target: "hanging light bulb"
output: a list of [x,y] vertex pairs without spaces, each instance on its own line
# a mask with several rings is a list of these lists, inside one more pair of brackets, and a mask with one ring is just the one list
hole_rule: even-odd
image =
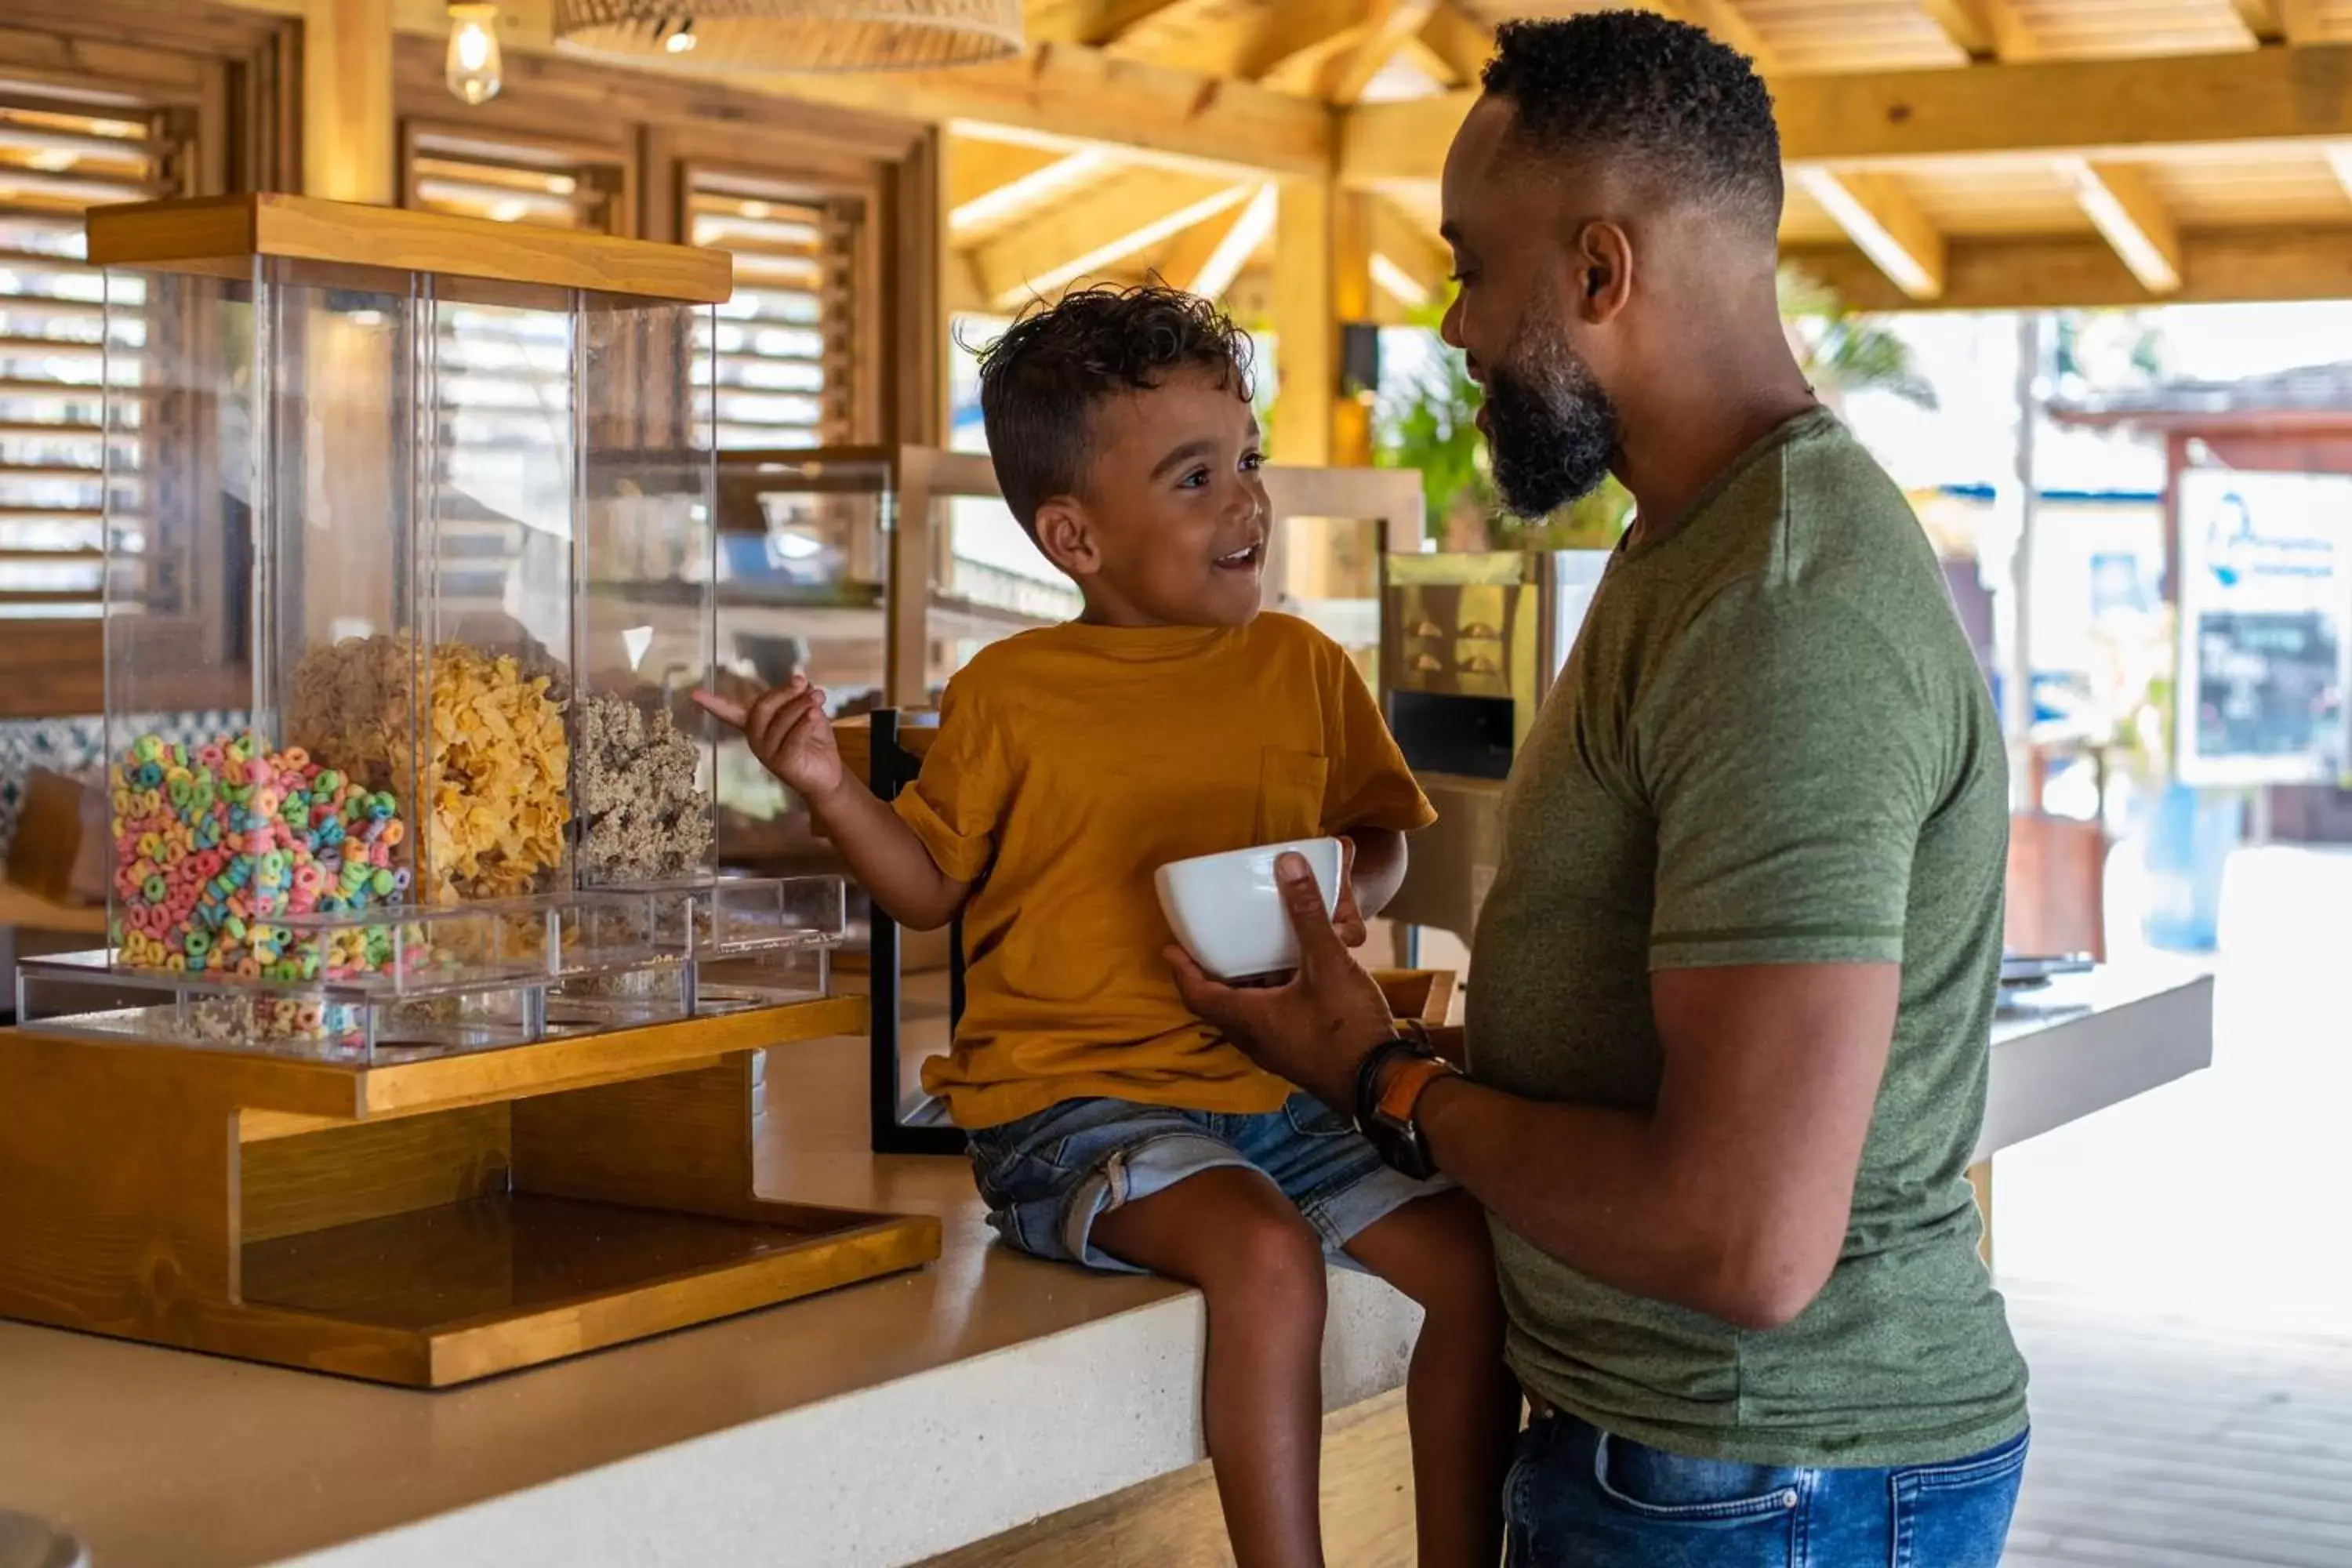
[[485,3],[453,3],[446,5],[451,26],[446,58],[446,83],[452,93],[468,104],[478,105],[498,95],[501,85],[501,57],[496,34],[497,5]]
[[678,22],[664,41],[664,48],[670,54],[682,54],[691,50],[698,45],[693,30],[693,19],[689,15]]

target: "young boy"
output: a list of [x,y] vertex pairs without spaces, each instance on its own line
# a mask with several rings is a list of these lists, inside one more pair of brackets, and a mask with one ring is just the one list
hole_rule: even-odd
[[1326,1251],[1341,1251],[1422,1303],[1426,1314],[1408,1386],[1423,1568],[1494,1568],[1500,1549],[1500,1485],[1517,1420],[1484,1220],[1464,1194],[1418,1184],[1387,1168],[1343,1115],[1264,1073],[1182,1005],[1162,954],[1170,937],[1153,889],[1157,867],[1193,856],[1328,833],[1350,842],[1352,872],[1334,920],[1351,945],[1402,878],[1405,835],[1433,816],[1343,650],[1301,620],[1258,611],[1270,515],[1249,393],[1249,340],[1207,301],[1162,287],[1081,291],[1016,323],[983,357],[981,396],[993,462],[1009,508],[1085,598],[1081,619],[987,647],[947,687],[938,735],[916,785],[887,806],[843,768],[819,692],[799,679],[743,707],[707,701],[800,795],[873,899],[904,925],[930,930],[964,912],[968,1003],[950,1054],[927,1064],[923,1079],[969,1133],[978,1184],[1004,1240],[1040,1258],[1172,1275],[1204,1291],[1209,1324],[1203,1420],[1239,1568],[1319,1566],[1318,1483]]

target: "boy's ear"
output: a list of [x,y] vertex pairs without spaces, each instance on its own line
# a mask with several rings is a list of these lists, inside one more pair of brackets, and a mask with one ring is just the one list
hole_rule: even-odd
[[1053,564],[1075,579],[1082,579],[1100,570],[1100,556],[1091,521],[1083,504],[1074,497],[1056,496],[1039,505],[1034,521],[1034,537],[1041,551]]

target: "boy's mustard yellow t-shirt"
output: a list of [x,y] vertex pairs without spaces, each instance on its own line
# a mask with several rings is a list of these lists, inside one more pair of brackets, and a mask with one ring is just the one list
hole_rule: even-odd
[[1360,828],[1417,829],[1434,818],[1346,652],[1318,630],[1292,616],[1265,613],[1242,627],[1115,628],[1068,623],[986,647],[946,688],[938,738],[897,808],[948,876],[978,882],[965,910],[966,1005],[950,1053],[926,1063],[922,1081],[965,1127],[998,1126],[1069,1099],[1099,1096],[1212,1112],[1258,1113],[1277,1110],[1291,1091],[1185,1008],[1162,951],[1173,938],[1158,904],[1153,874],[1163,864],[1196,856]]

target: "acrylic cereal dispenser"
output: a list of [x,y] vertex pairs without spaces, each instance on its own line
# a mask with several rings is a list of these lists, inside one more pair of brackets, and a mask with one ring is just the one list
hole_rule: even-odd
[[730,261],[718,252],[268,195],[93,209],[88,253],[104,268],[107,490],[106,713],[112,852],[109,946],[18,964],[18,1027],[0,1031],[0,1104],[39,1136],[0,1139],[0,1316],[419,1387],[456,1384],[916,1267],[939,1254],[936,1219],[801,1205],[754,1192],[755,1145],[775,1047],[853,1046],[869,1016],[865,996],[835,994],[827,957],[845,927],[841,879],[722,878],[714,850],[713,724],[689,700],[714,670],[713,306],[730,293]]
[[[105,701],[113,852],[107,975],[171,992],[173,1026],[209,1044],[252,1034],[373,1053],[391,1031],[415,1047],[468,1047],[698,1010],[699,961],[790,952],[766,985],[735,985],[732,1005],[824,993],[824,951],[841,931],[839,888],[720,882],[716,872],[713,724],[689,700],[716,663],[712,310],[732,286],[723,253],[264,195],[95,210],[89,252],[105,269],[107,433],[137,482],[111,487]],[[57,984],[94,967],[86,956],[30,969],[32,1016],[58,1016]],[[163,717],[194,710],[233,716],[193,739]],[[624,1021],[601,999],[635,998]]]

